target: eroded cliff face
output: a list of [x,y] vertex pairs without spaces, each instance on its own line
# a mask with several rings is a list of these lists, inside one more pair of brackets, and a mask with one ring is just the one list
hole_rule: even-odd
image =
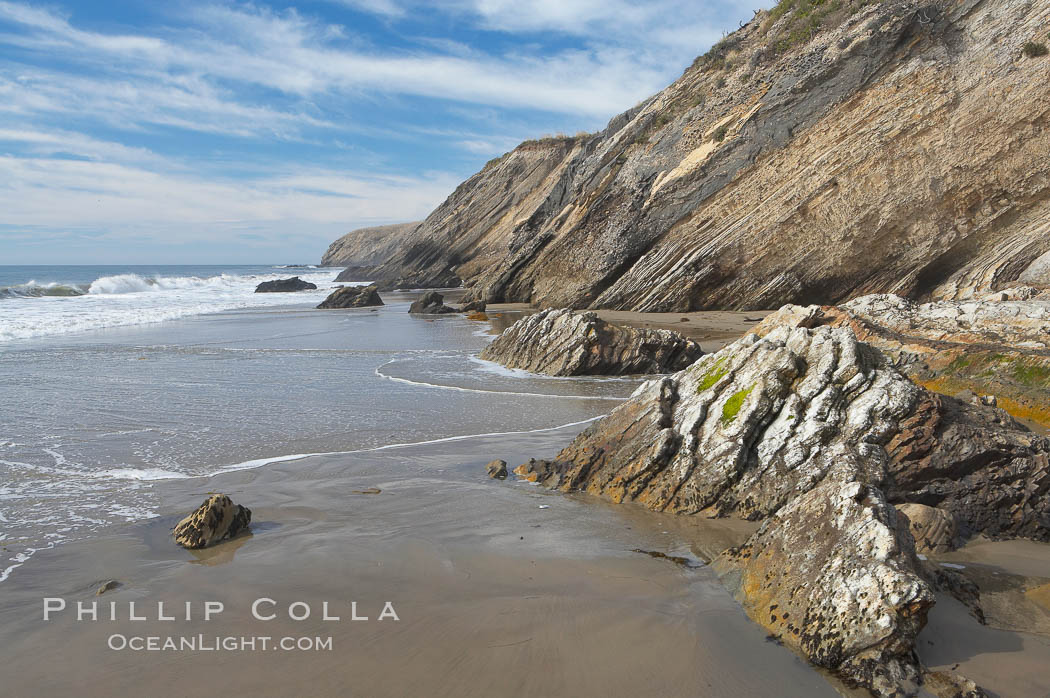
[[961,298],[1023,278],[1027,284],[1050,283],[1050,128],[1050,57],[1025,57],[1024,43],[1045,40],[1050,27],[1050,4],[1004,0],[849,0],[837,14],[819,18],[817,30],[794,15],[789,0],[728,37],[660,94],[614,119],[602,133],[525,143],[469,179],[417,229],[409,242],[376,270],[388,285],[446,285],[462,279],[480,300],[531,302],[544,307],[611,308],[659,311],[767,308],[787,303],[836,303],[864,293],[891,292],[914,298]]
[[343,236],[331,244],[321,260],[322,266],[355,266],[360,267],[377,265],[398,252],[419,226],[420,222],[412,222],[356,229]]

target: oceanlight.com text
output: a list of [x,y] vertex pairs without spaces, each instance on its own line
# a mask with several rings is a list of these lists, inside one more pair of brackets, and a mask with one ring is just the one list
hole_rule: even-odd
[[202,634],[182,636],[149,636],[113,634],[106,639],[109,649],[117,651],[175,651],[204,652],[219,651],[232,652],[255,651],[331,651],[333,647],[332,637],[310,636],[207,636]]

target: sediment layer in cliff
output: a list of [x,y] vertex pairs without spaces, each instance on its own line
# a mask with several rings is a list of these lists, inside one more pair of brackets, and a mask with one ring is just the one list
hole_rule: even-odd
[[770,308],[786,303],[836,303],[865,293],[890,292],[913,298],[955,299],[1022,280],[1031,285],[1050,284],[1050,85],[1050,57],[1025,55],[1025,43],[1048,41],[1050,5],[1006,0],[851,0],[798,11],[795,0],[785,0],[721,41],[664,91],[615,118],[599,133],[526,142],[467,180],[392,253],[371,270],[389,286],[467,285],[480,300],[530,302],[543,307],[608,308],[659,311]]

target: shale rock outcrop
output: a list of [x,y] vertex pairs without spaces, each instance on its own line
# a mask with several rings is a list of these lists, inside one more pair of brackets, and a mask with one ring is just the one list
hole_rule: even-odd
[[345,286],[337,288],[323,302],[316,307],[319,309],[333,309],[380,306],[384,304],[374,285],[364,287],[358,286]]
[[890,292],[912,298],[965,299],[1020,283],[1050,285],[1050,184],[1045,165],[1050,156],[1050,56],[1026,56],[1025,42],[1046,42],[1050,5],[1009,0],[848,0],[818,4],[781,1],[714,46],[665,90],[615,118],[599,133],[526,142],[492,162],[457,188],[370,276],[392,286],[465,285],[478,300],[530,302],[541,307],[606,308],[655,311],[772,308],[787,303],[838,303],[865,293]]
[[209,497],[192,513],[177,524],[173,531],[173,536],[177,544],[190,549],[200,549],[234,537],[249,529],[252,514],[249,508],[234,504],[228,496],[221,494],[216,494]]
[[411,304],[408,312],[414,314],[446,314],[458,312],[453,308],[444,304],[444,296],[434,291],[429,291]]
[[810,327],[822,325],[851,327],[858,337],[883,351],[912,379],[933,390],[952,395],[977,394],[980,400],[1006,408],[1011,414],[1050,426],[1050,292],[1023,286],[967,301],[943,301],[920,304],[889,293],[861,297],[837,306],[784,306],[754,329],[760,334],[783,325]]
[[931,584],[937,580],[916,558],[908,521],[893,505],[920,504],[938,509],[951,518],[959,536],[1050,538],[1050,440],[1032,433],[1002,411],[934,394],[908,380],[879,350],[858,340],[850,328],[782,326],[770,329],[764,337],[751,334],[672,376],[648,381],[625,403],[587,429],[551,461],[533,460],[515,470],[520,476],[568,491],[586,491],[618,501],[632,500],[661,511],[763,521],[761,528],[741,547],[723,553],[714,563],[754,620],[816,664],[878,695],[913,695],[924,674],[914,655],[914,641],[934,600]]
[[260,283],[255,289],[255,293],[294,292],[305,290],[313,290],[318,289],[316,285],[310,282],[303,281],[298,276],[290,278],[268,281]]
[[642,329],[614,325],[604,321],[593,312],[576,312],[566,309],[543,311],[523,318],[507,329],[481,352],[480,358],[497,362],[507,367],[558,376],[666,373],[681,370],[698,359],[703,353],[699,345],[674,331],[659,329]]

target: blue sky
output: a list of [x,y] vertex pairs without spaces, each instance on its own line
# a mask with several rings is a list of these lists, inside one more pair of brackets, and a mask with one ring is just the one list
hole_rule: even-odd
[[0,264],[67,263],[248,263],[315,262],[333,239],[355,227],[422,218],[486,161],[530,137],[601,129],[609,118],[667,85],[726,31],[750,17],[763,0],[533,0],[317,0],[297,2],[141,2],[25,3],[0,0]]

